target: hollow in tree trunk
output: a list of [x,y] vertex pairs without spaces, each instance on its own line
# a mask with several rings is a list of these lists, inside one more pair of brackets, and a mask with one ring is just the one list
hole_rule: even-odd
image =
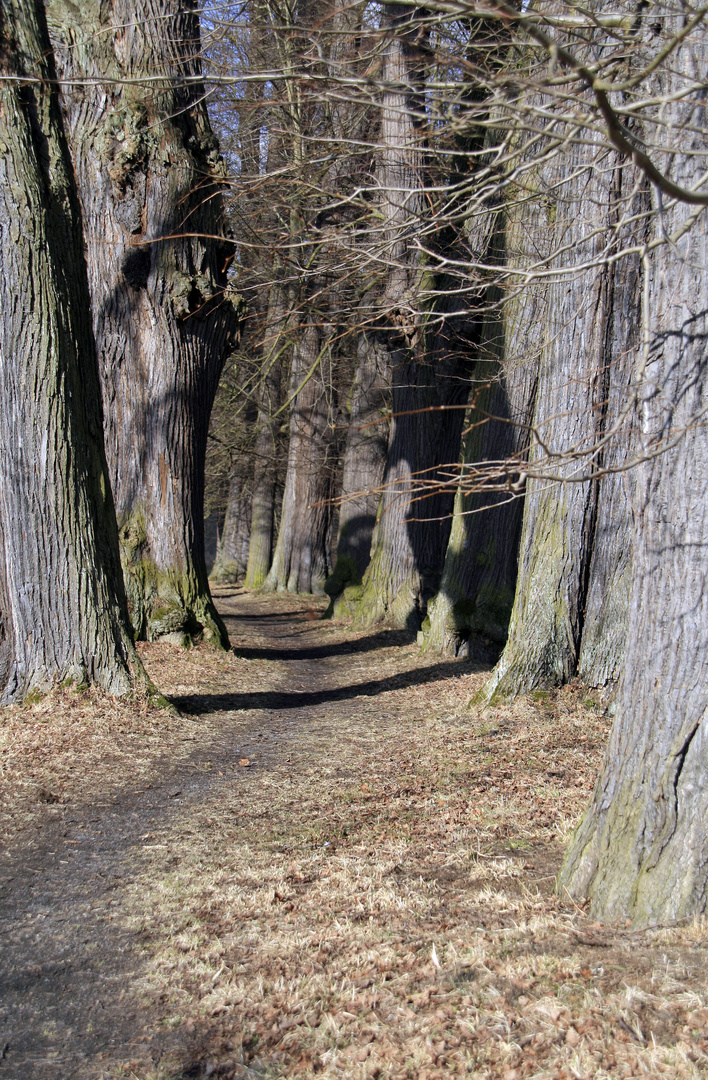
[[228,644],[227,634],[209,595],[204,550],[204,465],[209,417],[222,365],[237,328],[236,298],[225,285],[231,245],[213,238],[223,234],[220,188],[224,173],[207,116],[203,89],[196,80],[185,85],[183,76],[199,76],[199,23],[192,4],[184,0],[87,0],[79,6],[66,0],[47,0],[50,30],[61,74],[67,80],[62,99],[84,218],[89,280],[104,405],[106,450],[120,534],[122,562],[131,615],[137,636],[151,638],[167,635],[178,641],[200,634],[215,643]]
[[0,114],[0,293],[2,300],[0,327],[0,705],[23,700],[30,692],[48,690],[54,682],[95,683],[114,694],[129,693],[135,679],[148,683],[133,646],[120,568],[117,530],[104,453],[100,388],[92,328],[79,203],[53,82],[55,76],[43,8],[37,0],[5,0],[0,21],[0,73],[8,78],[28,76],[42,81],[5,83]]

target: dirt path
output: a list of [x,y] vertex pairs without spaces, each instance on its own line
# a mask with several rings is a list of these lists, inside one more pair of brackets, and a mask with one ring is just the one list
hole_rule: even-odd
[[607,728],[598,709],[575,690],[474,717],[465,706],[484,676],[472,666],[421,655],[408,635],[392,631],[355,635],[345,626],[317,621],[311,602],[297,597],[251,597],[232,591],[219,598],[237,652],[221,658],[202,648],[177,654],[169,646],[145,646],[144,658],[155,681],[179,704],[180,718],[64,694],[2,718],[3,852],[0,882],[0,1080],[303,1076],[428,1078],[455,1075],[501,1076],[704,1075],[708,1021],[704,927],[632,935],[587,924],[580,909],[556,899],[551,890],[564,843],[587,799]]

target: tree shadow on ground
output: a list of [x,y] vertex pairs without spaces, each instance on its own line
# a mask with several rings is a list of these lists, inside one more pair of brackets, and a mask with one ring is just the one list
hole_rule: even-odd
[[277,660],[286,661],[323,659],[336,656],[367,652],[393,646],[412,644],[416,637],[415,633],[407,630],[383,630],[374,634],[357,639],[314,647],[285,649],[269,648],[243,648],[236,646],[233,650],[238,657],[250,660]]
[[[307,621],[307,616],[306,611],[301,608],[294,610],[290,610],[283,612],[271,612],[265,613],[261,612],[254,614],[239,614],[238,621],[267,623],[272,622],[287,622],[292,620]],[[212,591],[212,597],[224,602],[223,601],[229,598],[229,594],[225,593],[221,593],[217,588]],[[234,620],[234,616],[226,616],[231,624]]]
[[[480,669],[480,665],[453,660],[422,669],[416,669],[399,674],[391,678],[384,678],[321,691],[273,691],[230,694],[208,694],[173,696],[171,700],[181,712],[190,715],[198,715],[220,711],[300,709],[362,696],[371,697],[387,692],[439,681]],[[267,653],[272,658],[274,653]]]

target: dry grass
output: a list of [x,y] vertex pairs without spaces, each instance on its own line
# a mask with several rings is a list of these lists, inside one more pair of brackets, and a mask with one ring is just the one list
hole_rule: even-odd
[[[99,1057],[70,1075],[151,1080],[198,1076],[338,1078],[546,1077],[697,1076],[707,1075],[706,925],[639,933],[589,923],[580,907],[555,896],[553,886],[563,849],[586,803],[601,757],[608,724],[591,696],[576,687],[473,715],[466,705],[485,675],[463,664],[443,664],[396,640],[365,652],[337,652],[343,641],[356,639],[345,626],[308,621],[303,600],[235,597],[223,600],[227,612],[295,611],[286,637],[254,620],[239,622],[234,638],[245,655],[219,657],[202,648],[176,655],[166,646],[146,646],[143,656],[156,683],[194,710],[182,718],[65,694],[27,710],[8,710],[1,720],[5,793],[30,815],[41,790],[89,807],[102,763],[110,760],[112,792],[191,776],[191,785],[143,838],[112,914],[141,955],[129,989],[143,1010],[144,1030],[132,1043]],[[320,648],[330,656],[267,659],[271,649]],[[284,694],[248,710],[237,694]],[[299,708],[295,696],[323,692]],[[48,741],[61,747],[57,755],[44,752]]]

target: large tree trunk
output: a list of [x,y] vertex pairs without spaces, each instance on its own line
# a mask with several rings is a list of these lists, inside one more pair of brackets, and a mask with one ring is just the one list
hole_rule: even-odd
[[[596,167],[601,148],[588,139],[572,145],[554,165],[547,179],[554,185],[552,212],[538,202],[532,210],[536,230],[521,218],[527,235],[517,238],[534,261],[551,246],[562,253],[553,263],[561,273],[557,284],[531,285],[521,304],[527,315],[532,302],[538,304],[537,318],[542,328],[534,424],[530,460],[541,472],[559,476],[562,480],[529,479],[526,491],[516,594],[505,651],[479,698],[481,702],[568,682],[582,668],[584,676],[598,686],[618,678],[626,634],[631,549],[631,519],[626,487],[616,477],[579,481],[574,478],[587,472],[586,452],[616,426],[626,401],[640,333],[641,269],[637,257],[619,266],[604,261],[608,251],[627,237],[613,234],[618,212],[632,190],[629,179],[615,161]],[[623,422],[595,464],[616,467],[632,455],[631,423]],[[576,447],[579,459],[546,458]],[[581,261],[591,268],[578,272],[571,268]]]
[[[685,236],[650,252],[644,316],[648,326],[648,362],[640,390],[641,443],[649,459],[636,469],[634,563],[627,651],[617,714],[604,764],[589,810],[573,842],[559,881],[574,896],[588,896],[594,918],[631,918],[638,923],[667,922],[705,912],[708,902],[708,787],[705,781],[708,758],[708,430],[704,419],[708,405],[708,225],[704,210]],[[656,162],[678,184],[690,188],[702,183],[708,151],[703,101],[687,100],[679,91],[708,63],[708,40],[703,29],[671,57],[671,78],[663,76],[661,89],[671,104],[663,105],[659,139],[672,150],[671,156],[654,153]],[[662,210],[655,197],[654,237],[679,236],[694,211],[682,204]],[[667,11],[662,22],[666,34],[679,32],[682,17]]]
[[92,330],[80,211],[57,99],[51,81],[55,76],[42,5],[35,0],[4,0],[0,14],[0,67],[3,77],[28,76],[48,81],[4,85],[0,115],[0,288],[2,299],[0,335],[0,705],[22,700],[31,690],[47,690],[55,681],[94,682],[113,693],[129,693],[135,677],[145,678],[133,647],[120,570],[117,530],[104,453],[100,389]]
[[293,394],[304,383],[292,402],[287,469],[279,533],[272,565],[263,587],[269,591],[323,594],[325,581],[331,569],[329,548],[331,507],[327,501],[331,496],[335,462],[332,419],[330,406],[331,378],[328,347],[323,345],[318,325],[300,327],[299,338],[293,349],[291,388]]
[[[396,625],[418,627],[428,599],[435,592],[450,522],[423,523],[415,520],[420,515],[433,518],[441,498],[410,505],[416,470],[450,460],[449,440],[440,440],[440,424],[428,414],[418,415],[418,410],[446,402],[449,389],[439,383],[431,352],[426,355],[418,301],[421,270],[413,241],[423,212],[422,160],[417,115],[426,56],[424,35],[415,21],[415,8],[389,6],[384,10],[389,36],[383,57],[380,144],[377,172],[383,227],[372,231],[372,248],[380,251],[381,283],[377,297],[366,302],[371,326],[363,329],[358,352],[366,367],[377,371],[381,385],[391,385],[392,421],[384,481],[388,489],[380,503],[379,520],[372,537],[369,563],[362,584],[349,584],[334,605],[336,615],[350,615],[365,626],[389,617]],[[379,451],[374,442],[369,449]]]
[[[123,569],[135,632],[142,637],[202,635],[217,643],[228,644],[225,628],[210,599],[205,562],[203,526],[204,466],[209,416],[222,365],[237,324],[236,310],[225,281],[230,246],[212,239],[223,231],[219,185],[224,176],[199,83],[184,85],[182,77],[199,75],[199,28],[197,15],[186,0],[87,0],[79,6],[69,0],[48,0],[50,27],[62,77],[97,81],[66,87],[63,102],[85,223],[89,276],[106,426],[106,449],[120,533]],[[163,75],[165,82],[140,82]]]

